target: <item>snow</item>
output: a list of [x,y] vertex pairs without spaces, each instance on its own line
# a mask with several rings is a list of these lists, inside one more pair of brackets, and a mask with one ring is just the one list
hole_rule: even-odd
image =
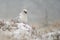
[[16,37],[20,36],[20,34],[25,32],[28,33],[30,33],[27,31],[31,31],[32,28],[28,25],[23,23],[17,23],[18,27],[17,25],[18,29],[13,32],[14,36]]
[[[0,31],[1,32],[0,35],[7,37],[6,36],[8,36],[17,40],[19,40],[22,35],[29,35],[30,36],[31,35],[32,27],[27,24],[24,23],[16,23],[17,27],[13,27],[11,26],[10,22],[7,21],[5,25],[6,27],[3,28],[6,28],[6,27],[8,27],[8,29],[6,29],[4,32],[3,29],[0,29]],[[11,31],[9,31],[9,28],[11,26],[12,29],[10,29]],[[9,24],[10,26],[8,27]],[[15,30],[13,31],[13,30]],[[6,26],[7,25],[7,26]]]
[[[17,25],[16,27],[15,26],[11,26],[11,22],[8,22],[8,21],[6,23],[4,28],[7,28],[8,27],[8,29],[6,29],[4,32],[2,29],[0,29],[0,40],[5,40],[5,39],[2,38],[6,38],[6,40],[7,40],[7,38],[10,38],[10,39],[8,39],[9,40],[11,39],[11,40],[21,40],[21,39],[26,39],[29,40],[30,39],[30,40],[52,40],[55,39],[57,35],[60,35],[60,31],[59,30],[57,31],[47,33],[40,35],[41,36],[41,38],[37,37],[36,35],[31,35],[33,30],[32,27],[27,24],[24,23],[15,23]],[[9,28],[11,31],[9,31]],[[8,26],[9,24],[10,26]],[[11,27],[11,29],[9,27]],[[7,25],[7,26],[6,25]],[[14,30],[14,31],[13,31]]]

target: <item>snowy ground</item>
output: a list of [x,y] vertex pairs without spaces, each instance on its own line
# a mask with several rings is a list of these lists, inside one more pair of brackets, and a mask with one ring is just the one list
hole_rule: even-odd
[[36,26],[35,28],[35,26],[31,26],[27,24],[23,23],[18,23],[6,22],[2,23],[4,22],[0,22],[0,40],[60,40],[60,27],[51,27],[53,26],[47,27],[40,27]]
[[[40,38],[38,38],[34,35],[32,35],[32,31],[33,31],[32,27],[27,24],[23,23],[17,23],[13,24],[13,22],[11,25],[11,22],[5,22],[4,26],[2,21],[0,24],[1,24],[0,27],[0,40],[35,40],[35,38],[38,39]],[[33,38],[33,36],[34,36],[34,37]]]

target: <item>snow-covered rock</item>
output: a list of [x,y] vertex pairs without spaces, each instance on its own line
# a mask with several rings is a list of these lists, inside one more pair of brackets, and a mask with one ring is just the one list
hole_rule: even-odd
[[29,31],[27,30],[32,30],[32,26],[31,28],[28,24],[21,23],[17,23],[18,26],[17,26],[19,29]]
[[18,27],[17,25],[18,29],[13,32],[14,36],[18,37],[20,35],[24,33],[26,34],[31,32],[32,30],[32,29],[29,25],[22,23],[17,23]]
[[[11,31],[8,30],[9,29],[9,26],[8,29],[5,30],[4,32],[3,30],[0,30],[1,33],[0,34],[3,36],[4,35],[4,37],[8,37],[8,36],[11,37],[11,39],[16,39],[16,40],[20,40],[21,37],[23,36],[27,36],[28,37],[28,36],[31,36],[32,27],[27,24],[24,24],[24,23],[16,23],[17,27],[12,27],[9,22],[7,22],[7,25],[10,25],[12,29],[11,29]],[[13,30],[15,30],[13,31]],[[27,36],[27,35],[29,35]],[[5,27],[4,27],[5,28]]]
[[53,32],[50,32],[46,34],[43,34],[42,36],[42,40],[60,40],[60,31],[55,32],[57,31]]

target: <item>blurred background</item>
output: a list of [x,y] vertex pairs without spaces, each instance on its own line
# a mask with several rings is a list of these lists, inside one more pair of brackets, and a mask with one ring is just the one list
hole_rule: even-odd
[[0,0],[0,19],[8,19],[13,18],[19,15],[19,14],[25,7],[28,11],[28,22],[34,24],[34,23],[38,24],[43,23],[47,23],[45,24],[52,23],[54,21],[59,21],[60,19],[60,0]]

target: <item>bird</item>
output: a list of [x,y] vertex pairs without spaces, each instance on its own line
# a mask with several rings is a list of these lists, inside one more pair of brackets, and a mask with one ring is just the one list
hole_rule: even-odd
[[27,23],[27,16],[28,18],[27,13],[27,9],[23,9],[23,10],[19,15],[19,19],[17,20],[23,23]]
[[12,19],[15,23],[27,23],[28,22],[27,17],[28,19],[27,10],[28,9],[23,9],[23,11],[19,13],[20,14]]

